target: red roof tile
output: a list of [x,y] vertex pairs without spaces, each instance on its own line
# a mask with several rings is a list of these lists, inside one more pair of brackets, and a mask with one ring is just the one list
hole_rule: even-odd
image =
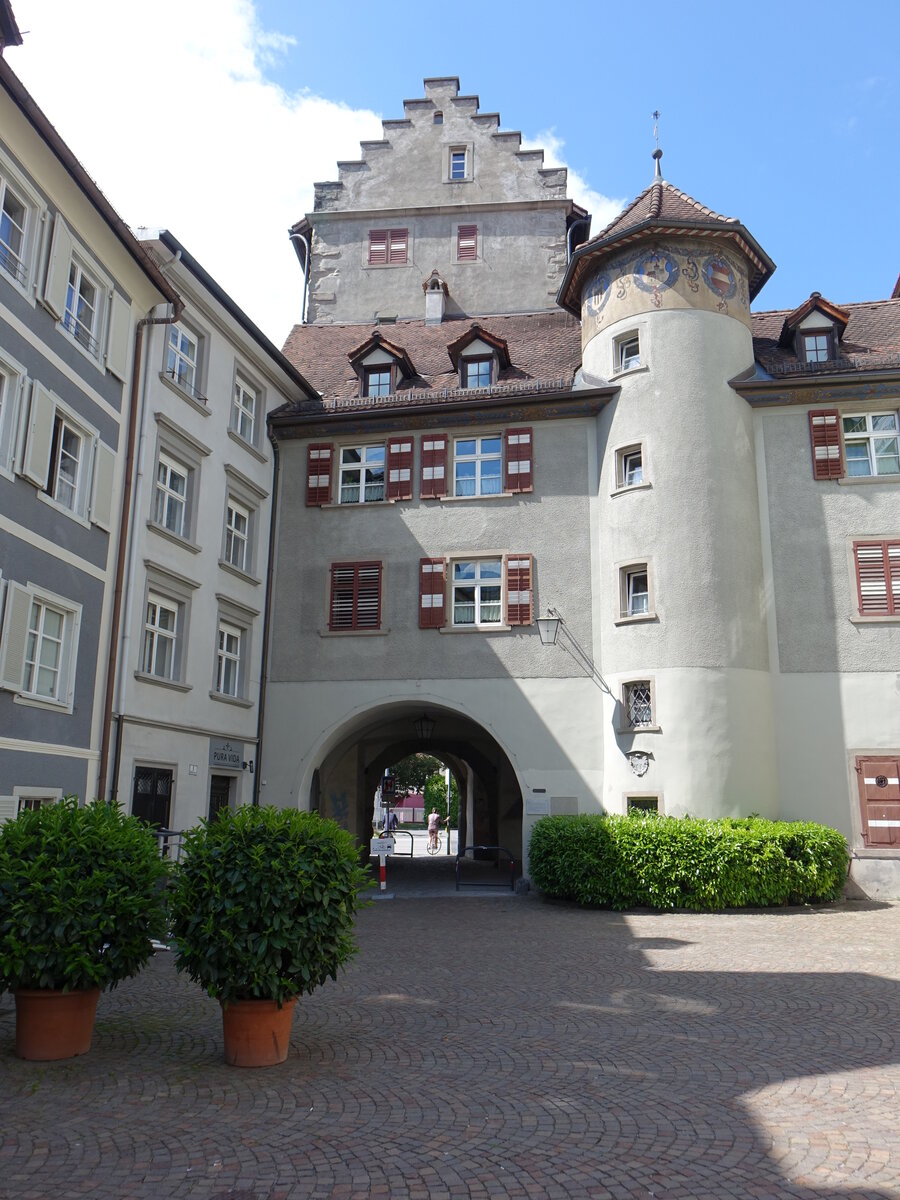
[[849,317],[838,347],[838,357],[830,362],[810,364],[801,361],[792,348],[780,348],[779,343],[786,319],[796,310],[777,310],[751,314],[755,356],[760,366],[770,374],[777,375],[805,373],[818,374],[851,371],[870,371],[900,365],[900,298],[840,305],[840,311]]

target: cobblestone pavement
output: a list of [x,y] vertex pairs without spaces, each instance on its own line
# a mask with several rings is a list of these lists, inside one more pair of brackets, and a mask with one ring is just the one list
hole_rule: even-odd
[[0,1196],[26,1200],[88,1196],[111,1200],[226,1200],[537,1198],[752,1200],[900,1199],[900,1069],[896,1036],[900,1011],[900,906],[847,904],[831,909],[695,916],[588,912],[508,895],[381,901],[361,913],[359,954],[345,974],[296,1006],[290,1056],[282,1067],[250,1072],[223,1066],[219,1007],[174,972],[171,956],[161,952],[143,975],[101,998],[93,1049],[87,1056],[60,1064],[27,1064],[14,1057],[10,996],[0,1000]]

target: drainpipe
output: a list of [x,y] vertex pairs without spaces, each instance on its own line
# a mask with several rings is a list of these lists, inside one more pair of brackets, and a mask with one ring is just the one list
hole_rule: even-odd
[[574,221],[567,231],[567,250],[568,252],[567,261],[571,261],[573,252],[572,247],[572,235],[574,230],[580,226],[587,224],[589,227],[591,219],[590,217],[586,217]]
[[252,804],[258,807],[260,799],[262,752],[269,651],[270,622],[273,588],[276,535],[276,523],[278,512],[278,502],[280,479],[280,456],[278,443],[270,429],[268,435],[273,448],[273,482],[268,549],[263,629],[263,639],[260,678],[260,690],[258,710],[255,771],[252,798]]
[[[297,237],[301,240],[304,246],[305,252],[303,263],[304,280],[303,295],[301,306],[301,324],[306,323],[306,313],[308,290],[310,259],[310,243],[306,235],[298,233],[290,233],[289,236],[292,243]],[[300,252],[294,242],[294,248],[299,260]]]
[[[129,529],[135,457],[135,448],[139,411],[139,397],[144,331],[146,326],[171,324],[178,320],[183,310],[183,302],[179,300],[173,306],[172,312],[164,317],[148,317],[139,320],[136,324],[129,403],[129,422],[116,569],[105,698],[101,739],[100,764],[97,793],[101,799],[106,795],[107,768],[118,657],[118,643],[125,576],[126,554]],[[117,791],[120,748],[121,716],[117,724],[116,773],[109,799],[113,800]]]

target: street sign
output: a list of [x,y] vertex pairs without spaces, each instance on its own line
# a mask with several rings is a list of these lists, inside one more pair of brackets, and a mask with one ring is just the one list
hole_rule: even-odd
[[389,837],[382,838],[372,837],[371,842],[370,853],[374,855],[389,855],[394,853],[394,839]]

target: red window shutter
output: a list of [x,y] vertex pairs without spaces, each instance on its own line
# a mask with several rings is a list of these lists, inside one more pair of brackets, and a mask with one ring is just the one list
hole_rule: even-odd
[[533,441],[531,428],[512,428],[505,431],[505,458],[504,489],[508,492],[531,492],[533,484]]
[[447,495],[447,436],[440,434],[425,434],[422,438],[420,493],[421,498],[435,498]]
[[390,263],[403,264],[407,262],[408,246],[408,229],[393,229],[388,232],[388,255],[386,260]]
[[507,605],[507,624],[512,625],[532,625],[533,615],[532,567],[533,560],[531,555],[510,555],[506,559]]
[[308,449],[306,504],[310,507],[330,503],[334,450],[333,444],[311,444]]
[[329,629],[335,631],[380,629],[381,581],[382,564],[378,562],[332,564]]
[[816,410],[809,413],[809,419],[814,479],[821,480],[842,478],[844,474],[839,410]]
[[420,560],[419,628],[439,628],[445,624],[445,599],[446,563],[443,558],[433,559],[424,558]]
[[858,590],[859,612],[861,616],[887,616],[900,614],[900,542],[877,541],[873,542],[855,542],[853,546]]
[[477,225],[458,225],[457,254],[458,261],[477,260]]
[[388,439],[386,453],[387,499],[412,499],[413,438],[411,434],[408,438],[394,438]]
[[370,265],[380,265],[388,263],[388,230],[369,230],[369,250],[368,261]]

